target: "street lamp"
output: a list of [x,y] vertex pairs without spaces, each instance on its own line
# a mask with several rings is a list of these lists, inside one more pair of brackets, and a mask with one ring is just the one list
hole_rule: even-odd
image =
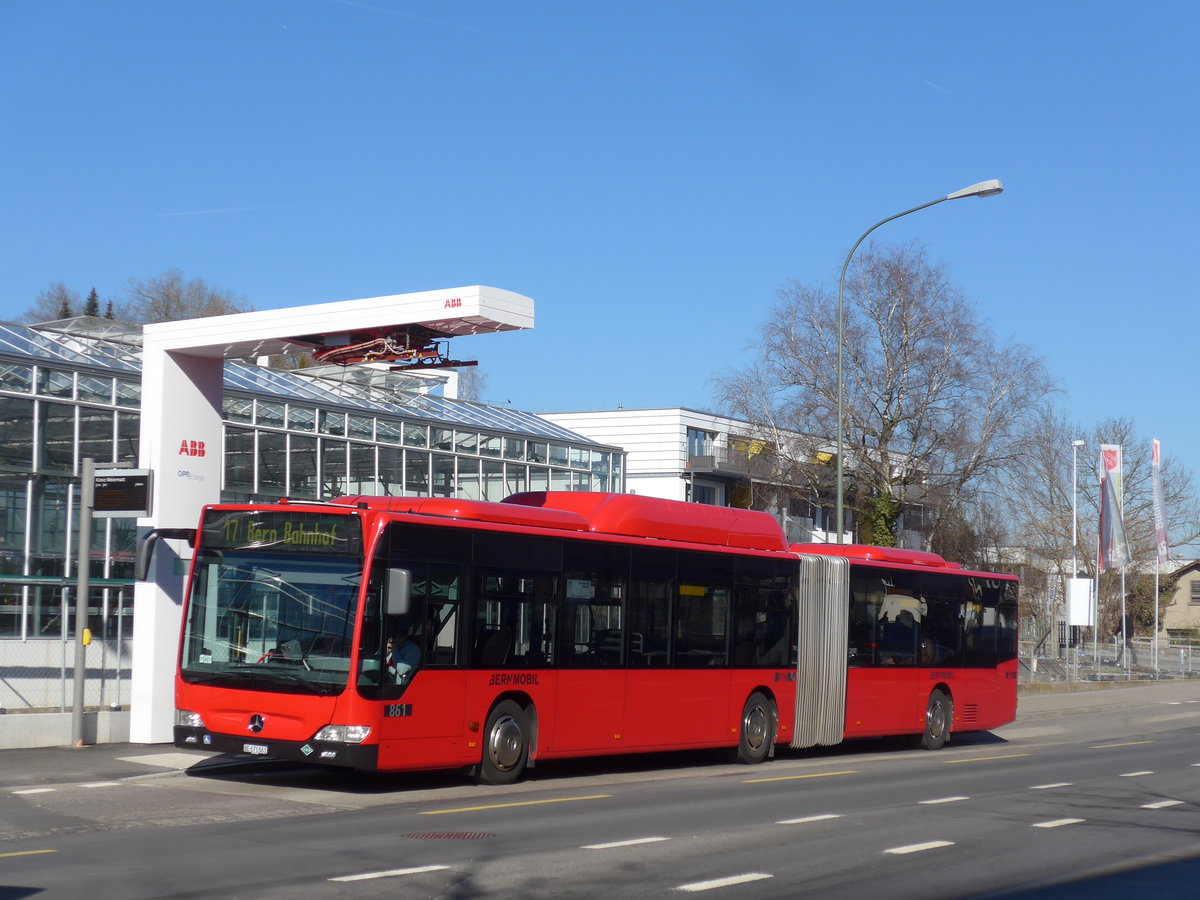
[[968,197],[984,197],[997,195],[1003,192],[1001,181],[993,179],[976,184],[886,218],[873,225],[859,237],[847,255],[839,277],[837,316],[837,416],[836,527],[837,543],[843,543],[844,513],[843,448],[844,441],[843,378],[843,350],[844,330],[843,297],[845,276],[853,254],[865,239],[875,230],[888,222],[943,202]]
[[1079,448],[1085,446],[1085,440],[1072,440],[1072,566],[1070,578],[1071,580],[1068,584],[1066,608],[1067,632],[1067,653],[1070,654],[1072,631],[1070,605],[1073,601],[1073,595],[1075,580],[1078,576],[1077,548],[1077,457]]

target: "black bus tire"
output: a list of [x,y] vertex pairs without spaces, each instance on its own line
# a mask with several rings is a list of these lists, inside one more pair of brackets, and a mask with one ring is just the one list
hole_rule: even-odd
[[930,694],[925,717],[925,730],[916,743],[921,750],[936,750],[942,748],[948,739],[953,716],[953,708],[951,698],[940,689],[935,689]]
[[529,719],[524,709],[513,700],[503,700],[494,707],[488,717],[484,733],[484,744],[477,779],[482,784],[499,785],[510,784],[518,780],[523,773],[528,759]]
[[733,755],[735,761],[745,764],[758,764],[765,760],[770,753],[777,731],[777,715],[775,704],[761,692],[755,691],[747,700],[742,712],[739,725],[739,743]]

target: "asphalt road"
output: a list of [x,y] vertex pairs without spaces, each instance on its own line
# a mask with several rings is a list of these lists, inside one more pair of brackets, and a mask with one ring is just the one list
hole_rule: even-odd
[[939,753],[914,752],[887,741],[859,742],[825,752],[788,752],[757,768],[715,764],[710,753],[579,761],[539,767],[525,783],[503,788],[477,788],[455,774],[378,776],[276,766],[234,767],[174,754],[180,772],[165,766],[168,749],[138,751],[146,758],[162,757],[152,773],[89,781],[23,780],[15,786],[0,774],[0,898],[57,897],[648,897],[702,894],[712,897],[920,898],[926,900],[990,896],[1103,898],[1150,892],[1192,896],[1200,866],[1200,703],[1186,690],[1149,690],[1135,704],[1106,708],[1090,697],[1073,716],[1043,700],[1046,716],[1031,715],[992,734],[959,737]]

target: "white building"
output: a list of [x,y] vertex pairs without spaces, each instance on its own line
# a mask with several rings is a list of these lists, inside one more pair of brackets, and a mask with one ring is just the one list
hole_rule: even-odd
[[626,490],[630,493],[713,505],[762,508],[765,504],[779,517],[792,541],[833,541],[833,503],[830,497],[821,498],[792,484],[787,501],[755,504],[755,490],[780,484],[777,464],[769,446],[755,434],[751,422],[680,407],[544,413],[540,415],[550,422],[602,444],[626,450]]

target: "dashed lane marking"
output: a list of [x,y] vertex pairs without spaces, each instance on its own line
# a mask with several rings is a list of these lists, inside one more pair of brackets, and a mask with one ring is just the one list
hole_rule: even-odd
[[1154,743],[1156,741],[1150,740],[1143,740],[1141,741],[1126,742],[1092,746],[1088,749],[1103,749],[1118,748],[1130,746],[1134,746]]
[[955,843],[951,841],[938,840],[923,843],[908,845],[887,849],[881,852],[888,854],[895,855],[903,855],[951,846]]
[[51,849],[43,849],[39,850],[34,850],[0,853],[0,858],[7,858],[23,856],[49,854],[58,852],[57,850]]
[[754,779],[745,780],[743,783],[750,784],[808,779],[836,776],[854,774],[858,774],[858,770],[844,770],[831,772],[807,774]]
[[961,759],[944,760],[944,764],[954,764],[971,763],[1026,757],[1031,754],[1025,753],[1019,753],[1015,754],[1011,754]]
[[739,875],[731,876],[723,878],[691,883],[677,886],[674,890],[686,892],[699,892],[748,883],[772,878],[772,875],[763,873],[747,873]]
[[592,796],[569,797],[494,804],[479,806],[426,811],[419,813],[423,815],[431,815],[481,811],[529,806],[580,801],[594,800],[610,798],[614,795],[590,795]]
[[1135,772],[1121,773],[1118,777],[1124,778],[1145,776],[1155,774],[1151,771],[1133,771]]
[[1144,804],[1140,808],[1147,809],[1159,809],[1166,808],[1182,804],[1185,801],[1179,800],[1166,800]]
[[119,786],[121,782],[108,781],[104,782],[79,783],[79,786],[85,788],[99,788],[104,787]]
[[841,814],[820,814],[805,817],[778,821],[776,824],[783,825],[796,825],[841,818]]
[[919,805],[932,805],[956,802],[967,800],[971,798],[964,796],[952,796],[950,797],[938,798],[919,801]]
[[1042,790],[1053,789],[1063,787],[1072,786],[1073,783],[1065,782],[1059,782],[1057,783],[1051,783],[1033,786],[1028,789],[1033,790]]
[[329,882],[353,882],[381,878],[428,873],[448,869],[448,866],[438,865],[427,865],[429,866],[414,867],[358,874],[328,878]]
[[11,793],[18,795],[27,795],[44,793],[55,792],[56,788],[33,788],[29,789],[15,790]]
[[671,839],[665,837],[658,836],[654,837],[650,837],[581,846],[581,849],[592,850],[605,850],[645,844],[667,841]]
[[1034,824],[1030,827],[1041,828],[1053,828],[1082,823],[1085,819],[1075,818],[1062,818],[1064,819],[1051,820]]

